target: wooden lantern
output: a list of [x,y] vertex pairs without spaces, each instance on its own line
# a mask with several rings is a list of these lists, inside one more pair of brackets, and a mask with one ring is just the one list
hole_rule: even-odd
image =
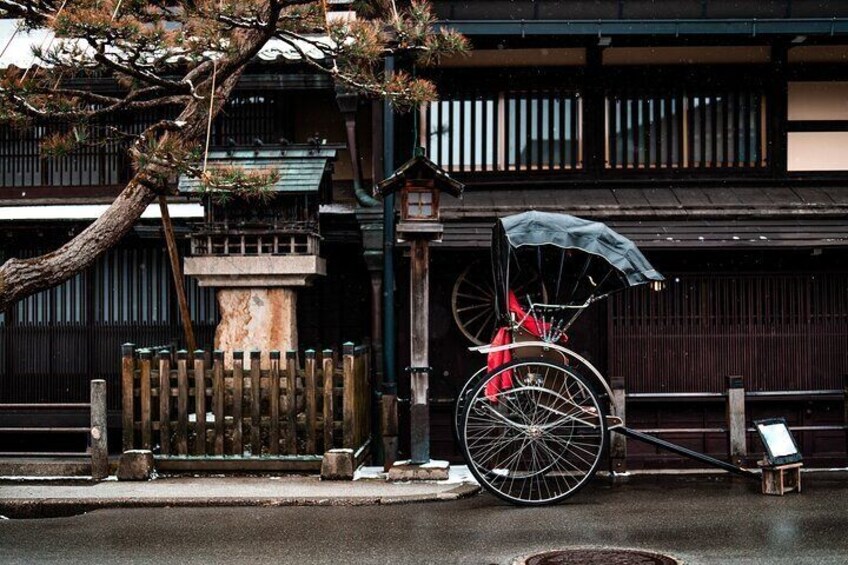
[[433,179],[408,179],[401,192],[401,221],[427,221],[434,222],[439,220],[439,192],[435,187]]
[[408,161],[377,186],[379,195],[384,197],[390,194],[400,193],[400,221],[397,227],[398,237],[402,240],[422,239],[437,240],[441,237],[443,227],[440,222],[440,196],[443,191],[455,197],[460,197],[464,186],[451,177],[442,169],[421,153]]

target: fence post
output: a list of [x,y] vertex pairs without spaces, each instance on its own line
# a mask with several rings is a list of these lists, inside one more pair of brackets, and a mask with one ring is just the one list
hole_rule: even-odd
[[260,456],[262,451],[261,444],[261,376],[260,372],[261,354],[260,350],[250,350],[250,354],[251,414],[251,456]]
[[142,349],[139,351],[140,363],[140,384],[139,388],[141,419],[141,448],[147,450],[151,449],[152,445],[151,396],[151,377],[152,351],[148,349]]
[[122,345],[122,451],[132,450],[134,446],[134,416],[133,395],[135,363],[134,357],[135,345],[131,343],[126,343]]
[[212,383],[213,391],[213,413],[215,418],[214,431],[215,429],[214,444],[214,451],[215,455],[223,455],[224,451],[225,421],[225,405],[224,398],[225,394],[224,375],[224,352],[220,350],[214,350],[213,355]]
[[232,352],[233,360],[233,455],[243,456],[243,445],[242,430],[243,426],[242,415],[243,393],[243,362],[244,355],[243,351],[236,350]]
[[287,426],[287,455],[297,455],[297,407],[296,403],[297,397],[296,393],[297,369],[297,352],[289,349],[286,353],[286,381],[287,385],[286,390],[287,404],[286,408]]
[[317,449],[316,441],[317,421],[316,379],[317,370],[316,357],[316,352],[312,349],[305,350],[305,381],[304,385],[306,416],[306,450],[308,454],[317,454]]
[[178,411],[177,430],[177,450],[179,455],[187,455],[188,451],[187,441],[188,433],[188,375],[187,362],[188,352],[180,349],[177,353],[177,374],[178,394],[177,407]]
[[195,455],[205,455],[206,449],[206,403],[205,352],[202,350],[194,350],[194,368],[195,408],[196,421],[195,424]]
[[106,478],[109,474],[107,431],[107,407],[106,380],[97,379],[90,382],[90,411],[91,459],[91,475],[93,479],[98,480]]
[[170,394],[171,390],[170,383],[170,354],[169,350],[165,349],[159,352],[159,430],[161,451],[162,455],[170,455]]
[[729,446],[728,450],[730,461],[736,465],[742,465],[747,455],[745,404],[745,392],[741,376],[727,376],[727,415]]
[[[625,473],[627,470],[626,453],[626,438],[623,434],[613,433],[610,436],[610,460],[611,472],[618,473]],[[625,379],[621,376],[613,376],[610,380],[610,385],[612,390],[611,407],[614,416],[620,418],[621,422],[626,425],[626,410]]]
[[350,342],[343,343],[343,400],[342,404],[343,414],[343,442],[342,446],[345,448],[357,448],[354,444],[355,408],[355,368],[354,345]]
[[333,448],[333,436],[334,418],[333,401],[334,375],[335,367],[334,363],[333,350],[326,349],[322,351],[323,382],[323,426],[324,452],[328,451]]
[[270,364],[269,378],[270,382],[269,390],[270,402],[270,430],[269,434],[270,442],[270,455],[279,455],[280,433],[280,361],[281,355],[279,350],[273,350],[269,352]]

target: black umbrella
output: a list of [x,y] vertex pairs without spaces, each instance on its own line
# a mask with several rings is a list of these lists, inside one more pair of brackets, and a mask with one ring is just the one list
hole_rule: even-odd
[[[498,219],[493,231],[492,248],[492,260],[498,313],[503,318],[507,317],[508,295],[511,289],[525,309],[531,303],[541,303],[568,308],[581,308],[616,291],[664,279],[650,264],[632,241],[622,236],[602,223],[564,214],[530,211]],[[523,281],[521,291],[510,286],[518,277]]]

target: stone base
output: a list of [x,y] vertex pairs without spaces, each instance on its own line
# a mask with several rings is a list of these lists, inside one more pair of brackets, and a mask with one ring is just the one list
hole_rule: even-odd
[[346,449],[340,448],[330,450],[325,453],[322,460],[321,475],[321,480],[353,480],[355,468],[354,453],[352,449]]
[[[298,344],[296,319],[296,291],[291,288],[223,288],[216,291],[221,314],[221,319],[217,327],[215,337],[215,348],[224,351],[241,350],[247,352],[256,349],[262,351],[261,366],[265,369],[269,368],[269,352],[274,349],[284,352],[297,349]],[[231,358],[226,355],[225,360],[226,366],[231,367]]]
[[120,456],[117,474],[118,481],[135,481],[150,480],[153,476],[155,471],[154,460],[152,452],[148,450],[127,450]]
[[449,478],[450,466],[448,461],[432,460],[424,464],[414,464],[408,461],[400,461],[395,463],[388,471],[388,479],[392,481],[435,481],[446,480]]

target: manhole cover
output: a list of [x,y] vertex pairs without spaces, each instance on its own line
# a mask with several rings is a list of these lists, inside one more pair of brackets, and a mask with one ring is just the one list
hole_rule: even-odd
[[540,553],[527,557],[521,562],[525,565],[678,565],[678,561],[672,557],[646,551],[622,549],[602,549],[576,548]]

